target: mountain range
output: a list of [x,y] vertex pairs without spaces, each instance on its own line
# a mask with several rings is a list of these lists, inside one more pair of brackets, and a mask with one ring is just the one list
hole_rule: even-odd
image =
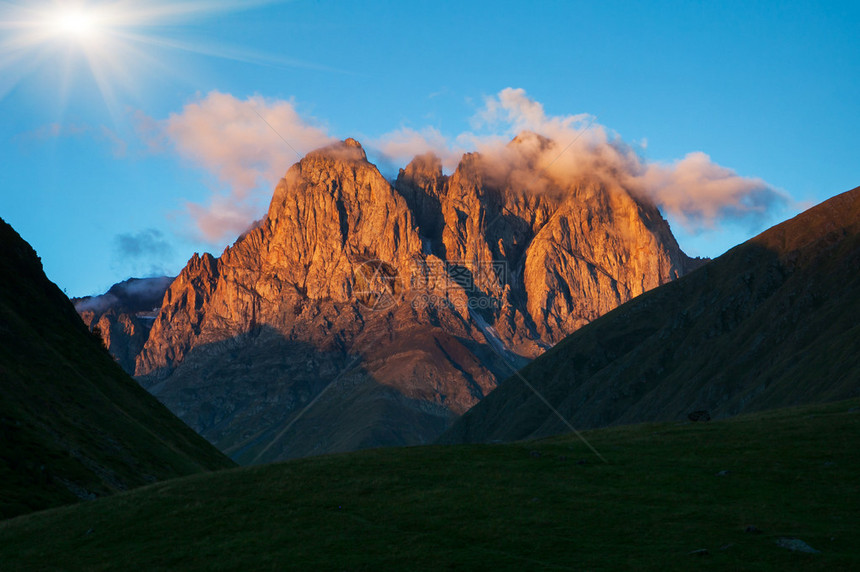
[[[240,463],[254,463],[369,447],[429,443],[495,388],[499,381],[579,328],[627,300],[681,276],[703,262],[684,255],[654,203],[613,182],[584,176],[568,180],[556,180],[535,166],[534,158],[548,142],[534,133],[523,133],[508,144],[514,167],[475,153],[465,154],[452,175],[444,175],[440,159],[431,154],[416,157],[392,182],[385,179],[357,141],[349,139],[310,153],[289,169],[277,186],[266,216],[217,257],[196,254],[168,287],[143,345],[113,353],[133,373],[142,385],[203,436]],[[100,327],[102,334],[131,319],[113,318]]]

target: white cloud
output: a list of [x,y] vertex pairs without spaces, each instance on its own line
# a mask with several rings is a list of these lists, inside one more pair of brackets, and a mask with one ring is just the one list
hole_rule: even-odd
[[418,130],[407,127],[402,127],[385,134],[381,137],[368,142],[368,146],[377,151],[383,161],[401,167],[405,166],[416,156],[432,151],[438,155],[442,161],[445,169],[453,171],[465,150],[450,146],[444,135],[434,127],[428,127]]

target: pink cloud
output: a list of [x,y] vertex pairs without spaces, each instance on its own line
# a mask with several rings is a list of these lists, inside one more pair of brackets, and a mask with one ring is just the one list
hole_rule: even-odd
[[215,243],[232,239],[260,215],[260,205],[269,198],[276,183],[289,167],[309,151],[334,141],[324,129],[300,115],[291,101],[275,100],[254,96],[241,100],[229,94],[213,91],[197,101],[187,104],[180,113],[173,113],[167,119],[154,122],[145,117],[139,119],[140,129],[152,149],[170,147],[185,161],[208,172],[227,190],[215,192],[206,204],[188,203],[185,212],[194,224],[199,238]]
[[789,198],[760,179],[739,176],[735,171],[712,162],[709,156],[701,152],[692,152],[684,158],[669,165],[661,164],[649,164],[641,174],[634,179],[634,184],[651,197],[667,211],[675,216],[689,230],[694,230],[698,227],[713,228],[717,220],[725,218],[763,217],[774,204],[789,202]]
[[245,194],[261,183],[273,185],[289,166],[309,151],[331,142],[332,138],[321,128],[310,123],[299,115],[292,102],[280,100],[268,100],[258,95],[241,101],[232,95],[213,91],[201,100],[186,105],[180,113],[171,114],[161,125],[164,133],[182,157],[215,174],[221,182],[228,184],[237,194]]
[[198,237],[213,243],[233,239],[249,229],[253,222],[260,214],[254,206],[246,201],[237,200],[236,196],[215,196],[206,205],[190,202],[185,205],[187,215],[194,221]]

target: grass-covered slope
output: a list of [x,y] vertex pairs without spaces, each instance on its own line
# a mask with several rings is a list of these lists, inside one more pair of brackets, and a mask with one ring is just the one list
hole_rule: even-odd
[[[771,408],[844,399],[860,394],[860,187],[837,196],[765,232],[688,275],[628,302],[565,339],[520,372],[574,427],[583,428],[661,420],[682,420],[693,411],[704,410],[716,418]],[[442,438],[442,442],[484,442],[545,436],[565,431],[567,427],[518,376],[512,376],[462,417]]]
[[121,370],[95,337],[90,335],[68,299],[45,276],[35,251],[6,223],[0,219],[0,400],[0,518],[103,495],[171,477],[232,466],[230,461],[181,422]]
[[[847,402],[768,412],[709,423],[655,424],[595,430],[585,435],[609,462],[600,462],[577,438],[562,436],[539,442],[375,450],[197,475],[165,482],[91,502],[19,517],[0,524],[0,561],[7,570],[55,569],[314,570],[448,569],[707,570],[859,569],[860,459],[860,399]],[[803,554],[778,546],[780,538],[797,538],[821,553]]]

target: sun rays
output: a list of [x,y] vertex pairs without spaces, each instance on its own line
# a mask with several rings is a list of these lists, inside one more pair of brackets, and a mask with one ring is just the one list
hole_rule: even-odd
[[255,8],[272,1],[123,0],[101,1],[45,0],[41,2],[0,2],[0,100],[27,79],[37,75],[44,84],[43,88],[57,94],[57,104],[62,110],[76,85],[89,83],[96,87],[105,105],[115,121],[128,103],[127,99],[136,100],[144,90],[154,82],[170,76],[187,81],[193,71],[182,69],[173,55],[179,52],[271,65],[300,66],[307,65],[281,57],[255,53],[192,35],[187,25],[228,13]]

